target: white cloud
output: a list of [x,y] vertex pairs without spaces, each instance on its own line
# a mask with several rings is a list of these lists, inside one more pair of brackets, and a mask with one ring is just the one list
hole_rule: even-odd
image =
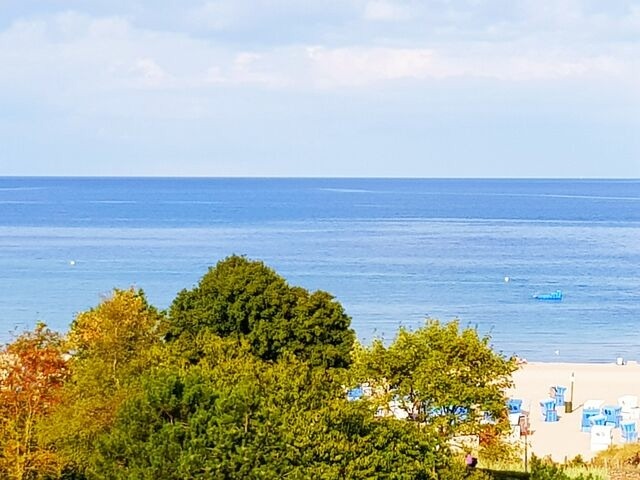
[[195,79],[196,83],[208,85],[231,86],[259,86],[269,88],[283,88],[289,86],[292,79],[288,78],[271,63],[278,60],[277,56],[271,56],[262,54],[255,52],[239,52],[227,62],[217,64],[209,67],[201,78]]
[[351,86],[361,86],[395,80],[421,80],[455,78],[482,78],[516,82],[571,80],[612,78],[623,79],[630,74],[631,66],[627,63],[605,55],[580,57],[571,55],[549,54],[543,55],[536,52],[522,52],[517,49],[500,49],[490,45],[473,47],[469,52],[444,52],[433,49],[381,48],[353,47],[333,49],[318,47],[308,48],[307,52],[314,85],[324,88]]
[[0,33],[0,62],[8,67],[0,70],[0,84],[19,92],[37,90],[41,95],[55,97],[100,91],[131,88],[172,86],[190,81],[213,58],[226,56],[224,52],[184,35],[167,32],[154,32],[135,28],[130,22],[121,18],[97,18],[71,13],[66,13],[36,20],[16,22],[6,30]]
[[[227,87],[307,90],[341,88],[364,88],[401,80],[417,82],[448,78],[481,78],[512,82],[573,81],[605,80],[635,85],[640,71],[640,45],[632,42],[557,42],[548,40],[549,33],[537,30],[514,37],[513,33],[499,33],[489,41],[461,35],[456,41],[369,42],[333,41],[339,45],[294,43],[248,48],[229,42],[182,32],[142,29],[124,17],[96,17],[72,12],[17,21],[0,33],[0,83],[5,95],[29,97],[71,108],[83,108],[81,97],[102,95],[105,91],[117,95],[142,89],[205,93],[210,89]],[[634,8],[625,16],[603,18],[582,13],[557,18],[557,22],[599,22],[601,30],[612,29],[616,21],[627,33],[640,26],[640,9]],[[386,0],[374,0],[362,5],[371,19],[399,19],[406,11]],[[542,13],[539,18],[548,18],[548,13]],[[202,8],[212,8],[210,1]]]
[[330,49],[319,47],[311,47],[306,50],[314,84],[323,87],[363,86],[388,80],[415,79],[434,77],[439,77],[447,73],[438,68],[433,61],[433,51],[426,49],[405,49],[353,47]]
[[144,85],[158,87],[167,85],[170,78],[168,74],[156,62],[156,61],[150,58],[141,58],[136,61],[132,71],[136,77],[140,77]]

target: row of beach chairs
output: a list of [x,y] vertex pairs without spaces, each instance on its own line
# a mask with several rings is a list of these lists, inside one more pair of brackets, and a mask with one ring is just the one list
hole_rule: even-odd
[[638,408],[638,399],[636,396],[626,395],[619,398],[617,405],[603,405],[604,402],[600,400],[588,400],[583,406],[581,425],[581,431],[591,433],[591,451],[597,451],[604,450],[612,444],[613,438],[613,430],[620,428],[620,437],[624,443],[630,443],[637,442],[638,438],[637,426],[636,422],[640,417],[640,408]]
[[[637,421],[640,417],[640,409],[637,396],[625,395],[618,399],[617,405],[606,405],[600,400],[587,400],[582,407],[581,424],[581,431],[590,433],[591,451],[598,451],[606,449],[613,441],[613,429],[620,429],[620,437],[624,443],[630,443],[638,441]],[[551,392],[555,392],[555,396],[541,400],[540,404],[542,417],[545,422],[553,422],[558,421],[557,407],[565,404],[564,395],[565,389],[561,387],[552,387]],[[513,429],[522,414],[522,400],[511,398],[507,403],[511,424]]]

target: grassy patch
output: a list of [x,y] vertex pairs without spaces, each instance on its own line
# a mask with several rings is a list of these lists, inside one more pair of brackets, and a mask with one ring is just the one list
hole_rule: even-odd
[[636,443],[631,444],[610,446],[607,450],[601,452],[594,458],[593,463],[596,465],[611,469],[638,469],[638,476],[640,479],[640,444]]
[[544,479],[555,480],[555,478],[578,479],[601,480],[608,480],[609,476],[608,469],[603,466],[591,465],[561,465],[542,462],[545,465],[552,466],[548,468],[536,468],[530,463],[529,467],[533,468],[537,471],[532,476],[530,472],[525,472],[523,462],[517,462],[497,461],[489,463],[483,463],[482,470],[496,480],[501,480]]

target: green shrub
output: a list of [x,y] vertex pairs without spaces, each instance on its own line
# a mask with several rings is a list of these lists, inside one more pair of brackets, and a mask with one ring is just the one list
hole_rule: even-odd
[[493,466],[506,465],[510,466],[517,465],[523,465],[523,460],[524,448],[522,443],[511,443],[503,441],[498,441],[491,444],[481,446],[479,453],[479,457],[483,466]]
[[531,471],[530,480],[598,480],[597,476],[591,473],[579,473],[577,476],[569,474],[565,466],[559,465],[549,460],[537,458],[534,454],[531,459]]

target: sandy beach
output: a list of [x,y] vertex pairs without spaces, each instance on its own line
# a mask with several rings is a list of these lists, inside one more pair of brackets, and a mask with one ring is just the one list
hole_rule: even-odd
[[[537,363],[525,363],[513,376],[515,387],[508,392],[509,397],[523,399],[523,409],[530,411],[530,422],[532,433],[529,437],[530,451],[539,456],[551,455],[554,460],[559,461],[569,460],[580,454],[585,459],[591,459],[597,452],[592,452],[590,446],[590,434],[581,431],[582,407],[587,400],[602,400],[604,405],[617,405],[619,396],[634,395],[640,397],[640,366],[635,361],[624,365],[609,364]],[[551,386],[559,385],[568,387],[565,397],[568,401],[570,397],[570,385],[572,372],[574,376],[573,403],[573,413],[565,413],[565,407],[558,407],[559,422],[544,422],[541,414],[540,401],[548,396]],[[620,428],[613,430],[613,443],[621,443]]]

